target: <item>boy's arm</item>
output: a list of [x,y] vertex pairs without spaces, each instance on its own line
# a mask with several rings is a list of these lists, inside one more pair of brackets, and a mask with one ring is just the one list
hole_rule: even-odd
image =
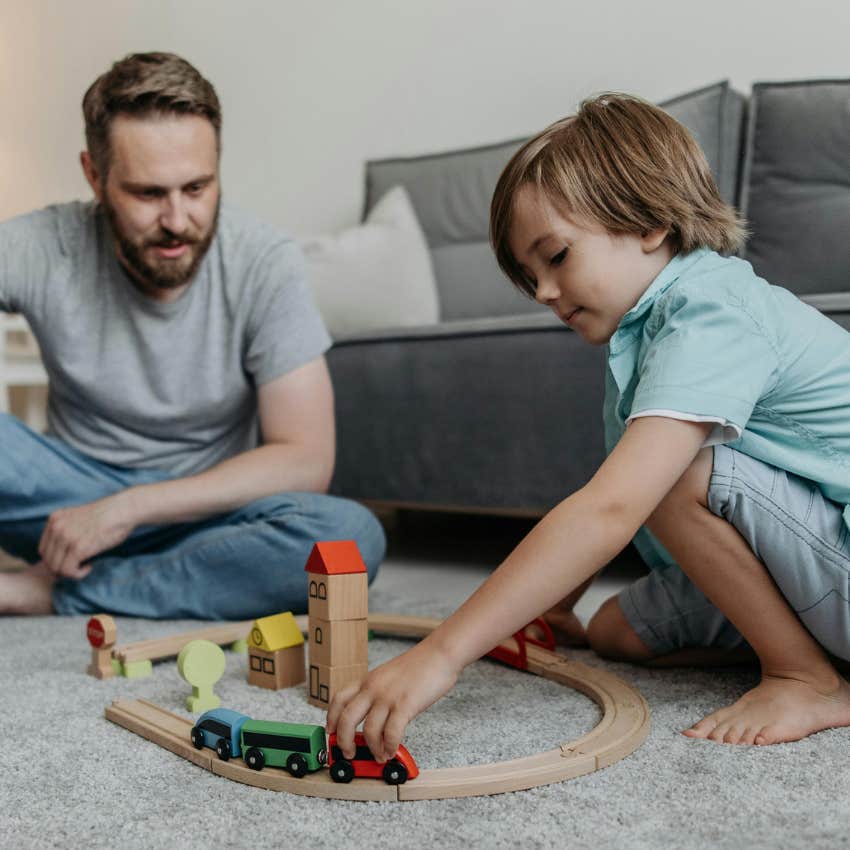
[[336,731],[344,754],[353,753],[353,733],[362,719],[368,745],[379,762],[394,755],[410,720],[446,693],[462,669],[574,590],[622,550],[696,457],[712,424],[643,416],[633,421],[610,456],[587,485],[563,501],[544,517],[482,586],[443,624],[411,650],[372,671],[360,686],[348,686],[337,695],[328,711],[328,731]]
[[333,471],[335,451],[335,433],[332,386],[324,358],[320,357],[258,388],[259,419],[263,445],[226,460],[197,475],[133,487],[91,503],[57,510],[50,516],[39,545],[40,556],[51,573],[81,579],[92,569],[85,561],[121,543],[139,525],[186,522],[233,510],[254,500],[283,491],[326,491]]

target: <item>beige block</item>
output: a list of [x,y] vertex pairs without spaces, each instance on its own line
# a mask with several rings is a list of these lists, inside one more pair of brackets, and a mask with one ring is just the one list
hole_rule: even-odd
[[368,663],[368,623],[367,619],[345,620],[327,620],[311,617],[309,628],[309,658],[311,664],[329,666],[347,666]]
[[249,684],[274,690],[290,687],[304,682],[306,677],[305,664],[304,643],[272,652],[265,651],[252,646],[248,646],[248,671],[247,680]]
[[366,573],[352,573],[354,574],[330,575],[309,574],[308,589],[308,617],[329,620],[363,619],[368,617],[368,582]]
[[308,673],[308,701],[312,704],[321,708],[327,709],[336,692],[351,682],[361,682],[367,674],[368,668],[366,664],[358,664],[341,667],[331,667],[324,665],[317,665],[310,663]]

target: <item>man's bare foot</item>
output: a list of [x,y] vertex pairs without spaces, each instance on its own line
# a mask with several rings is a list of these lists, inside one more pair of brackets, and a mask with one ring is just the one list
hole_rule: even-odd
[[765,675],[758,686],[748,692],[735,703],[708,716],[683,733],[690,737],[707,739],[728,744],[748,744],[765,745],[798,740],[816,732],[835,727],[850,726],[850,684],[836,675],[837,684],[832,688],[822,690],[807,682],[797,679]]
[[53,613],[52,592],[55,578],[40,562],[23,570],[10,572],[0,572],[0,615],[44,615]]
[[585,629],[571,607],[566,609],[555,606],[544,614],[544,619],[549,625],[553,632],[557,644],[569,647],[582,647],[587,646],[588,642]]

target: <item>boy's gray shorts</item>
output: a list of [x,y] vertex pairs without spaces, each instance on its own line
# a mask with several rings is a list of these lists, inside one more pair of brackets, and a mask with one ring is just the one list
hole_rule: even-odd
[[[789,473],[723,445],[716,445],[708,495],[709,510],[733,525],[766,567],[785,598],[814,637],[833,655],[850,660],[850,535],[843,518],[843,506],[824,497],[816,483]],[[617,599],[629,623],[653,654],[665,654],[684,647],[732,648],[747,645],[742,636],[677,566],[651,572],[622,591]]]

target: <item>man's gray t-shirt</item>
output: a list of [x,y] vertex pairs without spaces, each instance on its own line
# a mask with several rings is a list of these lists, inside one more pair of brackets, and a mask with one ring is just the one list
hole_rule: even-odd
[[0,310],[24,314],[38,340],[49,379],[48,432],[89,456],[117,466],[160,469],[178,476],[196,473],[258,444],[256,388],[324,354],[331,341],[312,299],[299,247],[281,232],[223,204],[216,236],[189,287],[172,303],[159,303],[138,291],[117,260],[105,216],[94,203],[70,203],[50,207],[0,224]]

